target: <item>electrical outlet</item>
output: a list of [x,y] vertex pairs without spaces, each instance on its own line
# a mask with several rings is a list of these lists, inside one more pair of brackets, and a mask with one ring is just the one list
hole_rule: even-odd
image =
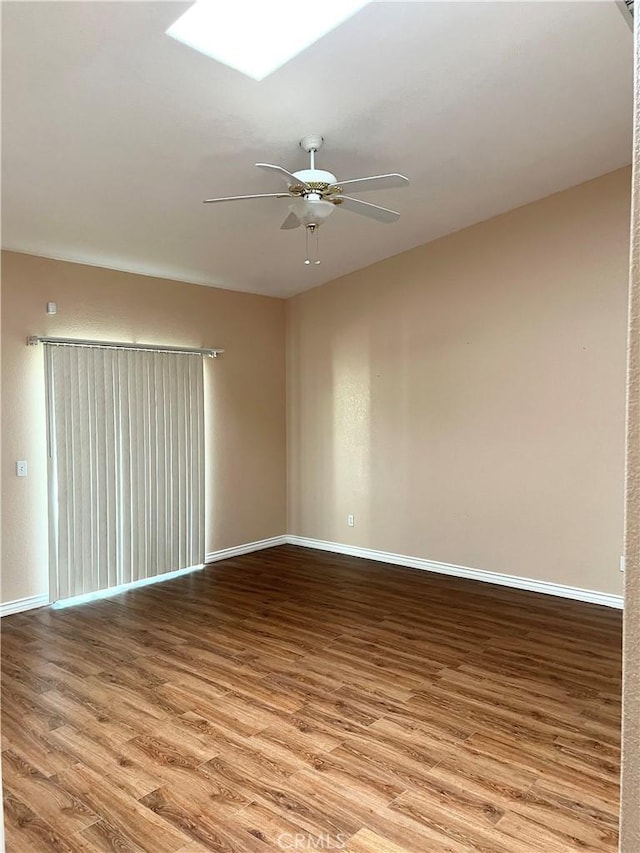
[[350,527],[354,527],[354,515],[352,514],[348,514],[347,517],[347,525]]
[[21,477],[27,477],[27,461],[16,461],[16,476]]

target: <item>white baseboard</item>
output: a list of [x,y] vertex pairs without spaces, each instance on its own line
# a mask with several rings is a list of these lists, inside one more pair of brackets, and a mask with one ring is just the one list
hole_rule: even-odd
[[[550,595],[622,609],[624,600],[623,596],[543,581],[498,573],[361,547],[291,535],[281,535],[224,549],[206,554],[204,559],[207,564],[252,552],[287,544],[332,552],[462,578]],[[49,604],[48,594],[41,594],[0,604],[0,616],[22,612]],[[170,575],[182,574],[190,570],[181,570]],[[165,580],[170,578],[163,576],[157,580]]]
[[251,542],[209,553],[205,555],[205,563],[207,564],[218,561],[264,549],[286,544],[288,541],[288,536],[282,535],[262,540]]
[[337,553],[407,567],[519,589],[622,609],[624,600],[623,596],[586,589],[562,585],[551,582],[503,574],[382,551],[291,535],[286,537],[286,542],[289,544]]
[[49,603],[49,598],[48,594],[41,594],[6,602],[0,605],[0,617],[21,612],[48,605]]

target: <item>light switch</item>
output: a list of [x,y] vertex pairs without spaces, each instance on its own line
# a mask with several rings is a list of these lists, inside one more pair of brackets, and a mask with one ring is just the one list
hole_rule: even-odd
[[51,301],[47,302],[46,309],[46,313],[49,315],[55,315],[57,311],[57,306],[55,302]]
[[27,461],[16,461],[16,475],[19,477],[27,477]]

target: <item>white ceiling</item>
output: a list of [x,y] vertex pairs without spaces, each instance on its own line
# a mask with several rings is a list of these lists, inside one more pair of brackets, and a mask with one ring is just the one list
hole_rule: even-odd
[[[632,33],[614,0],[599,2],[375,2],[260,84],[172,40],[164,31],[191,4],[170,2],[9,2],[2,7],[2,63],[3,245],[10,249],[245,291],[286,296],[629,163],[632,131]],[[343,179],[396,170],[411,177],[411,188],[366,194],[363,199],[401,210],[400,222],[384,225],[338,210],[320,231],[322,266],[304,267],[304,232],[278,230],[287,212],[287,199],[203,206],[204,197],[282,190],[280,182],[252,166],[262,160],[295,170],[307,164],[297,141],[310,131],[323,134],[326,142],[316,164]]]

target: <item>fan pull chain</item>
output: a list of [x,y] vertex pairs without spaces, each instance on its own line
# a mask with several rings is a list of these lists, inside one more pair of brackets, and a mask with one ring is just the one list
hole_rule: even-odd
[[[320,253],[318,229],[317,225],[312,224],[305,227],[306,247],[306,257],[304,263],[306,265],[320,265]],[[315,237],[315,245],[310,252],[310,234],[312,239]]]

